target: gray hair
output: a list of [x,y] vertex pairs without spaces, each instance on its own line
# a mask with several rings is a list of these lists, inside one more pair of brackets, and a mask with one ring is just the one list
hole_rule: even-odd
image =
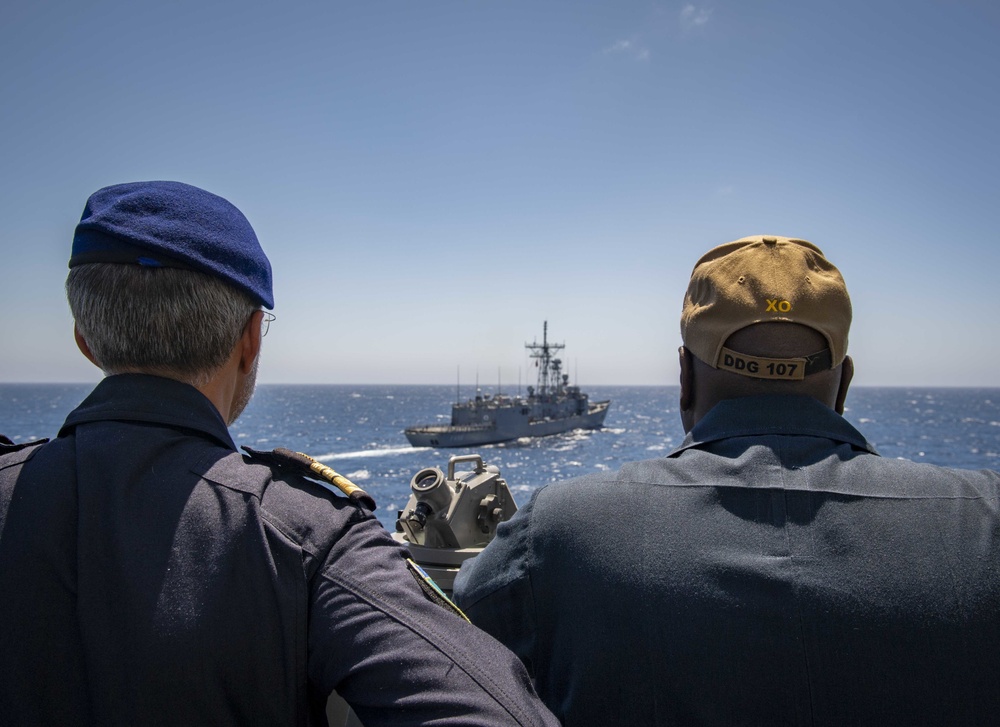
[[197,271],[171,268],[156,268],[125,264],[93,263],[72,267],[66,282],[67,297],[76,325],[100,368],[107,374],[135,372],[165,375],[197,386],[202,385],[228,360],[250,317],[259,307],[251,297],[219,279]]

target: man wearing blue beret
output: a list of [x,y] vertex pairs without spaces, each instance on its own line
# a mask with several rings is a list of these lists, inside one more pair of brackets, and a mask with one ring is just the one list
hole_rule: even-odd
[[273,306],[271,268],[247,219],[227,200],[191,186],[170,181],[107,186],[90,197],[75,233],[67,287],[78,347],[107,376],[68,418],[55,440],[38,445],[0,444],[0,723],[7,725],[305,725],[326,724],[327,697],[336,689],[366,725],[556,725],[537,698],[517,657],[442,604],[430,601],[406,565],[405,555],[370,512],[371,499],[345,482],[347,498],[304,476],[303,458],[289,452],[239,454],[228,431],[253,394],[260,343]]

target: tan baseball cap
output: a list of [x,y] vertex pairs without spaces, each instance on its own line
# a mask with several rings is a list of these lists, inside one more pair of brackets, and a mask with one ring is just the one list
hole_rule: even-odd
[[[826,259],[819,248],[805,240],[774,236],[751,236],[719,246],[705,254],[695,265],[685,297],[681,318],[681,334],[685,347],[700,360],[713,367],[756,378],[798,380],[812,373],[836,367],[846,356],[852,309],[845,283],[838,269]],[[746,355],[726,348],[726,340],[735,332],[754,323],[781,321],[801,324],[817,330],[826,338],[829,348],[801,358],[770,358]]]

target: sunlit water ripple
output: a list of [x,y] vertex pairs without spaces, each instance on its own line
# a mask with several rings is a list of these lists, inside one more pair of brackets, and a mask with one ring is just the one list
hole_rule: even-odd
[[[266,449],[280,446],[310,454],[356,482],[377,499],[380,519],[390,528],[409,495],[409,480],[419,469],[434,465],[446,469],[448,456],[470,451],[410,447],[401,431],[408,425],[446,421],[456,394],[452,386],[261,385],[244,415],[231,429],[236,444]],[[677,387],[586,387],[593,399],[613,399],[603,430],[577,431],[540,439],[528,439],[477,448],[487,463],[497,465],[520,503],[541,484],[599,470],[616,470],[623,462],[664,456],[684,439],[677,408]],[[1000,468],[1000,389],[942,388],[857,388],[851,390],[846,415],[884,455],[963,468]],[[0,385],[0,432],[19,442],[54,436],[68,412],[89,392],[89,385]]]

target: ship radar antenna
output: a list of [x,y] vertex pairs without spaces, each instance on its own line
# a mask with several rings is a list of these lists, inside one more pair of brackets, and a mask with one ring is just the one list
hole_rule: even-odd
[[529,356],[537,361],[535,365],[539,368],[538,375],[538,395],[544,397],[548,395],[556,395],[562,391],[563,384],[561,376],[561,359],[555,358],[553,354],[565,348],[565,344],[549,343],[547,339],[547,320],[543,324],[543,343],[538,345],[537,341],[530,344],[526,343],[525,347],[531,352]]

